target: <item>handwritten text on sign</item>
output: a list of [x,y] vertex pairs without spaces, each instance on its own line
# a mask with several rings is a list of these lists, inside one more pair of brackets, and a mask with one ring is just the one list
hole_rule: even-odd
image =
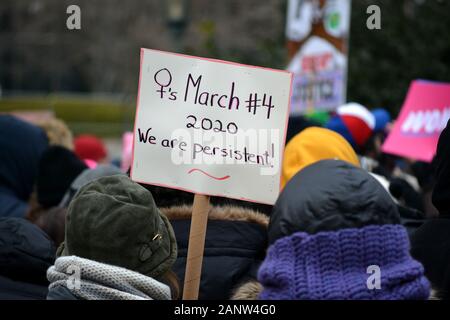
[[279,194],[281,157],[283,151],[288,113],[292,78],[289,72],[249,66],[222,61],[194,57],[146,49],[142,49],[140,79],[135,125],[132,176],[133,180],[197,193],[241,199],[273,204]]

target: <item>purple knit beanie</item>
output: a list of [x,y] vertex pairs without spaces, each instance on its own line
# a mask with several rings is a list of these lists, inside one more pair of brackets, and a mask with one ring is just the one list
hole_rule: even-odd
[[[343,229],[331,232],[322,232],[312,235],[302,232],[298,232],[278,240],[270,247],[265,260],[259,270],[258,279],[265,289],[260,295],[260,299],[283,300],[293,299],[318,300],[394,300],[427,299],[430,291],[429,281],[425,278],[423,266],[409,255],[409,240],[405,228],[400,225],[372,225],[366,227],[354,229]],[[372,270],[373,266],[379,267],[380,275],[380,285],[377,289],[371,285]]]

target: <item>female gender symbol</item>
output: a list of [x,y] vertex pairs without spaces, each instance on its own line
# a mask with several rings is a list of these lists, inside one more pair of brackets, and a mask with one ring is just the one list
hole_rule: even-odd
[[160,93],[160,97],[163,98],[163,95],[166,91],[162,88],[167,87],[171,84],[172,78],[170,71],[166,68],[162,68],[164,69],[161,69],[155,73],[154,78],[155,82],[160,86],[160,90],[155,90]]

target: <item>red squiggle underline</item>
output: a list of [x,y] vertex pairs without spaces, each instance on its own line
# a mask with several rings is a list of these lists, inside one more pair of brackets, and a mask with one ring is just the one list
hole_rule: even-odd
[[189,169],[188,174],[190,174],[195,171],[198,171],[204,174],[213,179],[218,180],[225,180],[231,177],[228,175],[221,177],[217,177],[213,176],[202,170],[197,168],[194,168],[190,170]]

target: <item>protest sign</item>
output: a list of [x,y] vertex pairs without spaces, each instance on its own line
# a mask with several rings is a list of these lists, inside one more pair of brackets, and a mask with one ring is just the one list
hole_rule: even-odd
[[132,155],[132,150],[134,133],[132,132],[124,132],[122,136],[122,154],[121,169],[123,172],[127,172],[131,165]]
[[195,192],[184,283],[183,299],[197,299],[198,295],[209,206],[209,195],[216,195],[270,204],[274,204],[280,189],[281,155],[284,149],[291,91],[292,76],[289,72],[249,66],[217,60],[201,58],[146,49],[141,49],[141,65],[135,124],[131,176],[135,181]]
[[382,147],[383,152],[410,158],[427,162],[431,162],[435,154],[439,136],[442,131],[445,127],[450,117],[450,84],[419,80],[416,80],[411,83],[407,96],[397,120],[393,128]]
[[313,111],[324,111],[333,109],[346,102],[347,52],[347,45],[350,22],[351,0],[288,0],[286,34],[288,41],[288,50],[291,60],[287,69],[294,73],[293,90],[291,112],[294,115],[309,113]]
[[131,177],[135,181],[178,189],[200,194],[221,196],[269,204],[273,204],[279,194],[281,158],[283,152],[289,108],[292,74],[283,70],[276,70],[147,49],[142,49],[139,88],[134,133],[133,158]]

